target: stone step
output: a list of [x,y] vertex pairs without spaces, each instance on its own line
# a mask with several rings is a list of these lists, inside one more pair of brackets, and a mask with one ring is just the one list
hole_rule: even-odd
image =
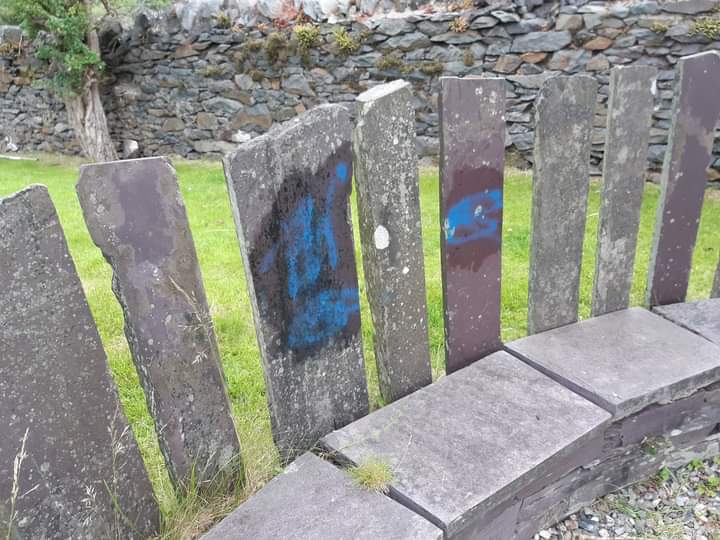
[[668,402],[685,396],[720,379],[720,347],[642,308],[630,308],[562,327],[506,344],[507,349],[569,388],[611,412],[616,419],[632,414],[652,404]]
[[538,482],[543,485],[590,459],[582,454],[586,443],[601,434],[610,418],[606,412],[505,352],[497,352],[480,361],[326,436],[321,443],[341,462],[360,464],[368,460],[381,461],[390,466],[394,474],[389,495],[427,518],[444,530],[447,538],[509,538],[504,531],[513,529],[520,506],[520,495]]
[[384,495],[365,490],[356,485],[344,471],[310,453],[304,453],[262,489],[204,536],[201,540],[232,540],[236,539],[271,540],[313,540],[322,538],[336,540],[402,540],[406,539],[425,540],[442,540],[442,532],[431,523]]
[[679,303],[654,307],[653,311],[667,319],[719,345],[720,345],[720,297],[711,299],[693,302]]

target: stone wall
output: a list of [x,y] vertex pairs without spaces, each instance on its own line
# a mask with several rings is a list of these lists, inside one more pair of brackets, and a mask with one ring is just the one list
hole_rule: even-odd
[[[609,68],[636,63],[656,66],[659,72],[649,154],[652,164],[661,164],[669,127],[675,63],[679,57],[720,47],[718,0],[696,0],[676,2],[544,2],[537,0],[502,0],[467,11],[415,12],[381,18],[314,25],[319,35],[305,51],[293,26],[280,28],[267,21],[247,28],[221,18],[186,32],[173,12],[154,19],[143,14],[123,29],[117,22],[101,34],[108,68],[105,97],[111,130],[120,147],[129,151],[137,140],[140,155],[176,154],[191,158],[221,153],[320,103],[341,102],[353,108],[356,95],[374,85],[397,78],[409,80],[414,87],[419,153],[426,156],[438,153],[437,98],[439,76],[504,76],[509,83],[507,109],[507,144],[520,165],[530,162],[533,136],[533,101],[543,80],[557,74],[589,73],[601,83],[593,143],[593,166],[596,170],[602,156]],[[32,81],[41,78],[43,69],[27,48],[8,46],[8,37],[0,51],[0,141],[6,137],[22,151],[40,150],[73,153],[79,151],[64,117],[63,105]],[[716,146],[714,168],[720,170],[720,140]],[[301,37],[313,37],[307,25]]]

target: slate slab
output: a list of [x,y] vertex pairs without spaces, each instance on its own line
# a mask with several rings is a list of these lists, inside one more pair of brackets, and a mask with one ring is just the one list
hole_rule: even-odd
[[348,540],[442,540],[442,531],[428,521],[386,496],[365,490],[356,485],[346,472],[310,453],[306,453],[298,458],[281,473],[205,535],[201,540],[277,540],[313,540],[317,539]]
[[[144,539],[155,535],[159,525],[159,510],[133,434],[124,415],[100,339],[54,208],[45,186],[33,186],[0,201],[0,351],[0,501],[7,506],[0,527],[1,536],[15,539],[90,540],[101,538]],[[8,516],[14,488],[17,492],[14,517]],[[24,454],[16,474],[14,468],[16,459]]]
[[507,344],[507,348],[550,376],[609,411],[617,418],[627,416],[652,404],[664,402],[682,397],[720,378],[720,347],[642,308],[633,308],[615,312],[518,340]]
[[411,85],[403,80],[374,87],[357,97],[357,122],[353,139],[359,219],[367,293],[374,329],[374,346],[381,392],[386,402],[394,401],[432,382],[428,337],[426,297],[415,129],[415,115]]
[[715,274],[714,279],[710,296],[712,298],[720,298],[720,261],[719,259]]
[[646,303],[650,305],[662,305],[683,302],[686,295],[694,250],[707,180],[707,168],[711,161],[715,128],[720,118],[720,97],[717,91],[720,86],[720,51],[708,51],[680,59],[678,63],[678,81],[673,108],[673,119],[661,179],[661,197],[657,209],[657,217],[649,270]]
[[466,78],[443,77],[441,81],[439,109],[440,121],[440,179],[441,255],[445,332],[446,370],[452,372],[500,349],[501,247],[502,243],[505,123],[505,81],[497,78]]
[[536,117],[535,122],[532,227],[530,265],[528,331],[532,334],[577,321],[580,274],[589,184],[589,162],[591,146],[592,125],[596,104],[597,82],[588,76],[554,77],[545,81],[536,101]]
[[654,312],[679,325],[719,345],[720,345],[720,298],[716,298],[694,302],[671,304],[663,306],[657,306],[653,308]]
[[324,105],[310,111],[260,137],[246,143],[224,160],[225,170],[241,251],[243,256],[264,371],[274,439],[284,459],[291,459],[311,447],[325,434],[366,414],[369,408],[361,339],[358,287],[348,200],[351,189],[351,124],[347,109],[337,105]]
[[336,458],[354,463],[372,459],[387,463],[395,473],[389,494],[445,530],[447,539],[464,538],[510,538],[518,508],[515,497],[540,478],[547,479],[565,473],[573,467],[567,458],[604,430],[609,414],[501,350],[453,374],[325,437],[322,442]]
[[597,237],[597,251],[591,315],[596,316],[628,307],[633,274],[637,238],[647,162],[647,151],[654,100],[652,90],[657,70],[650,66],[617,66],[611,72],[607,130],[605,143],[603,167],[603,189]]
[[173,167],[165,158],[150,158],[82,166],[77,190],[90,236],[113,268],[113,289],[123,309],[126,335],[155,425],[160,447],[171,477],[176,484],[184,484],[193,473],[198,482],[209,480],[230,465],[239,466],[240,447],[233,422],[212,321],[186,211]]

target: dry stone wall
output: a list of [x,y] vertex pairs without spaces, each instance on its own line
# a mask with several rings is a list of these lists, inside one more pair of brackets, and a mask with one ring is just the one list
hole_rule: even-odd
[[[300,33],[292,26],[281,28],[269,21],[248,28],[219,17],[187,31],[173,13],[153,18],[142,14],[124,28],[117,22],[101,34],[108,68],[105,97],[111,130],[124,154],[145,155],[176,154],[191,158],[224,153],[275,125],[321,103],[345,103],[353,113],[355,96],[381,82],[402,78],[413,84],[419,154],[434,155],[438,152],[437,96],[440,76],[490,75],[507,77],[507,147],[515,153],[521,165],[530,161],[533,141],[533,102],[543,80],[556,74],[589,73],[600,83],[593,138],[593,171],[599,170],[605,133],[609,70],[613,65],[644,64],[659,70],[649,148],[650,161],[657,167],[661,164],[668,134],[676,61],[683,56],[720,47],[720,2],[713,0],[666,2],[543,2],[536,0],[503,0],[464,11],[426,13],[419,11],[380,18],[304,26]],[[0,31],[0,143],[21,149],[77,153],[79,149],[65,118],[63,105],[36,84],[44,69],[27,47],[17,45],[18,33],[8,29]],[[714,148],[714,169],[720,172],[720,141]]]

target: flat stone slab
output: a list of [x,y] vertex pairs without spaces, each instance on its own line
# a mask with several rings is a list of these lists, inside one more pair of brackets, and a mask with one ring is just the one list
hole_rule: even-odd
[[310,453],[306,453],[299,457],[280,474],[204,536],[201,540],[278,540],[299,540],[320,539],[345,540],[442,540],[442,531],[426,520],[384,495],[367,491],[354,484],[346,472]]
[[[90,540],[105,538],[145,539],[156,535],[159,524],[159,511],[136,441],[123,412],[102,345],[54,208],[45,186],[33,186],[0,201],[0,391],[0,536],[13,539]],[[17,493],[14,515],[9,516],[13,492]]]
[[672,304],[653,308],[653,311],[673,322],[719,345],[720,345],[720,298],[711,299],[693,302]]
[[640,410],[651,404],[667,402],[687,395],[700,388],[720,379],[720,347],[642,308],[631,308],[587,320],[521,339],[506,345],[507,349],[521,356],[532,365],[609,411],[618,418]]
[[160,448],[165,458],[170,476],[177,485],[187,482],[192,474],[201,482],[212,478],[229,464],[238,465],[240,448],[226,391],[218,347],[186,211],[174,170],[166,158],[148,158],[82,166],[77,192],[91,237],[113,268],[113,289],[122,307],[129,346],[156,426]]
[[514,497],[534,482],[563,474],[572,468],[570,456],[601,432],[611,415],[501,350],[493,354],[363,418],[325,437],[321,443],[340,460],[355,463],[377,460],[387,463],[395,473],[389,494],[444,529],[447,538],[508,538],[492,528],[504,523],[514,525],[519,505],[514,503]]

